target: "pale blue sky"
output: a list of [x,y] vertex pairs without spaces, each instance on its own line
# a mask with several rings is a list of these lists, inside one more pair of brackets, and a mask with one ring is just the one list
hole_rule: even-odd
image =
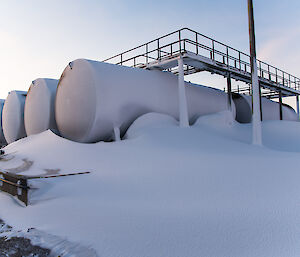
[[[248,52],[247,0],[194,0],[186,1],[154,0],[150,1],[136,0],[113,0],[109,1],[93,0],[53,0],[49,1],[37,0],[0,0],[0,34],[1,38],[0,59],[0,98],[5,98],[8,92],[15,89],[22,90],[27,90],[32,80],[40,77],[59,78],[65,66],[71,61],[78,58],[85,58],[100,60],[133,47],[182,27],[189,27],[243,51]],[[254,0],[258,58],[259,58],[300,77],[299,63],[300,51],[300,0],[292,0],[288,1]],[[203,75],[197,77],[197,82],[208,85],[223,87],[224,80],[216,76]]]

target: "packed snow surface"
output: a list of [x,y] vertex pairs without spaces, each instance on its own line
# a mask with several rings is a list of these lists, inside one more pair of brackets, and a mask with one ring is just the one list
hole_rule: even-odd
[[191,128],[179,128],[176,120],[165,115],[151,113],[141,117],[129,128],[125,140],[108,143],[82,144],[69,141],[58,136],[49,131],[20,140],[6,147],[5,151],[12,154],[11,160],[0,163],[1,169],[15,170],[20,174],[43,174],[55,170],[60,173],[68,173],[88,171],[93,173],[82,175],[40,180],[37,185],[40,189],[35,192],[30,206],[22,207],[6,194],[0,193],[0,217],[16,229],[25,230],[32,227],[48,233],[96,249],[98,256],[113,257],[200,257],[247,257],[292,257],[300,256],[300,123],[289,121],[271,121],[263,122],[263,147],[251,145],[251,124],[240,124],[234,121],[228,111],[216,114],[200,117]]

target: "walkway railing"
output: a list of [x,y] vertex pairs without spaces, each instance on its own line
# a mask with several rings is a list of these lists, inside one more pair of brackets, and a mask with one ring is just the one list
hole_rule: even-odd
[[[237,85],[237,86],[230,91],[233,93],[235,93],[247,95],[251,96],[252,94],[252,89],[250,85],[244,86]],[[279,93],[278,92],[267,89],[261,89],[261,96],[271,99],[273,98],[277,98],[279,97]],[[224,86],[224,92],[228,92],[226,88]],[[286,95],[282,95],[283,97]]]
[[[163,60],[182,53],[189,52],[206,57],[217,63],[220,63],[228,66],[228,68],[243,72],[251,73],[250,59],[250,55],[244,53],[238,50],[218,41],[197,32],[188,28],[183,28],[168,34],[129,50],[104,60],[106,62],[123,65],[144,68],[146,68],[149,63]],[[258,71],[259,77],[288,88],[299,90],[300,88],[300,79],[284,71],[257,59]]]

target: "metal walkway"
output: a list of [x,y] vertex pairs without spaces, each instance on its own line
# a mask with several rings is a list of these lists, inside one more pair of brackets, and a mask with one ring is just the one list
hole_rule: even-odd
[[[188,28],[183,28],[124,52],[102,61],[117,64],[148,69],[167,70],[177,75],[178,71],[178,63],[177,61],[180,56],[183,58],[185,75],[206,71],[228,77],[251,84],[251,78],[250,55],[246,54],[227,45],[213,39]],[[266,90],[264,96],[268,97],[283,96],[298,96],[300,93],[300,79],[292,75],[262,61],[257,60],[260,86]]]

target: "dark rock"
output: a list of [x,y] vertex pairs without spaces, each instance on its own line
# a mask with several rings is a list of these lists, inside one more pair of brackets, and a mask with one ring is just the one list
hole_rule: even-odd
[[22,237],[14,237],[8,238],[5,236],[1,236],[2,232],[7,232],[11,230],[12,228],[8,225],[6,225],[0,218],[0,253],[0,257],[44,257],[49,256],[50,252],[50,250],[37,246],[32,245],[30,239],[29,239]]

